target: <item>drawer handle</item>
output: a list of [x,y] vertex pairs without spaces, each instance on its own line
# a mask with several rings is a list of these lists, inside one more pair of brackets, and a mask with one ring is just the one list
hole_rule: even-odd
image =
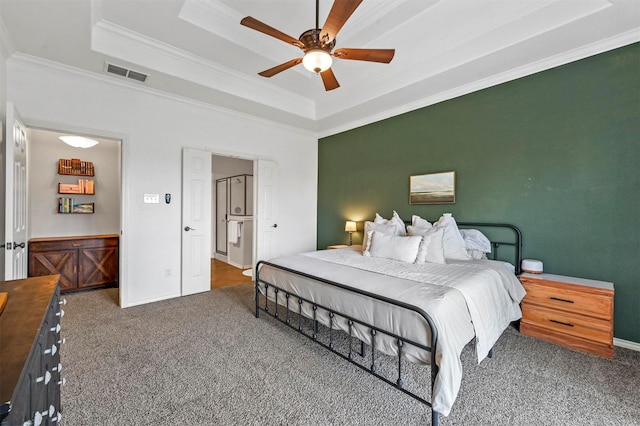
[[563,322],[551,319],[548,321],[555,323],[571,327],[575,326],[572,324]]
[[554,297],[550,297],[551,300],[562,301],[560,302],[571,303],[575,303],[575,302],[571,300],[565,299]]

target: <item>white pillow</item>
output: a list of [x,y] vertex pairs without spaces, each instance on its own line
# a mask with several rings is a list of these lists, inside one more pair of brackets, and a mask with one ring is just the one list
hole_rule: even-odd
[[433,226],[444,231],[443,240],[444,255],[446,259],[463,260],[470,260],[471,258],[467,252],[465,242],[460,233],[454,218],[452,217],[451,213],[445,213]]
[[444,233],[442,229],[430,228],[429,229],[410,226],[408,228],[408,234],[412,236],[421,235],[422,239],[415,262],[417,264],[421,264],[426,262],[444,264],[446,263],[444,255],[444,251],[442,242]]
[[491,253],[491,242],[483,233],[476,229],[461,229],[459,231],[464,240],[465,244],[467,250],[475,250],[480,251],[484,253]]
[[471,259],[478,260],[482,260],[487,259],[487,258],[486,254],[482,251],[473,249],[467,249],[467,252]]
[[399,235],[399,231],[397,225],[388,221],[384,223],[377,223],[366,221],[364,225],[364,231],[362,247],[363,247],[363,254],[368,257],[369,247],[369,238],[372,231],[377,231],[385,234],[392,235]]
[[405,224],[403,220],[402,220],[394,209],[392,218],[387,220],[383,217],[377,213],[374,219],[374,223],[379,224],[387,223],[391,223],[396,224],[400,232],[399,235],[406,235]]
[[429,229],[432,228],[432,224],[426,220],[417,215],[412,215],[412,226],[417,227]]
[[372,231],[370,238],[370,248],[369,252],[371,257],[383,258],[397,260],[409,263],[413,263],[416,259],[422,238],[421,236],[399,236],[389,235],[376,231]]

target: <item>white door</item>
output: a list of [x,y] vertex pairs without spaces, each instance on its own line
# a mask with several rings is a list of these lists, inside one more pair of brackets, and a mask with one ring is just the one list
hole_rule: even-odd
[[278,244],[278,205],[278,175],[277,165],[274,161],[266,160],[258,160],[256,177],[257,183],[257,199],[256,212],[257,220],[255,220],[257,240],[255,261],[268,260],[278,256],[279,255]]
[[182,190],[182,240],[181,281],[181,295],[183,296],[210,290],[210,280],[211,272],[210,268],[211,250],[211,153],[193,149],[183,148]]
[[27,278],[27,194],[26,169],[27,131],[12,102],[8,102],[6,112],[7,125],[5,149],[5,249],[5,280]]

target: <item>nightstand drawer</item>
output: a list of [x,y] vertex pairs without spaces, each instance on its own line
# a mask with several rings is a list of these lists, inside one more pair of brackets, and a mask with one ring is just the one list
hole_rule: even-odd
[[553,282],[530,280],[521,277],[521,281],[527,293],[522,302],[543,306],[552,309],[558,310],[605,319],[611,318],[613,299],[610,295],[606,295],[590,293],[568,289],[566,285],[560,284],[556,286]]
[[586,317],[581,315],[544,308],[523,303],[522,308],[523,315],[522,322],[538,326],[550,330],[564,334],[582,338],[605,344],[611,344],[612,338],[612,325],[610,321]]

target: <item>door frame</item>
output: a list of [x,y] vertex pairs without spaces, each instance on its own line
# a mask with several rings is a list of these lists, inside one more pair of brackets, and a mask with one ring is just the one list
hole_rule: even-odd
[[126,195],[127,182],[126,163],[128,156],[129,138],[127,134],[78,126],[66,123],[52,122],[40,120],[34,120],[24,119],[25,126],[29,129],[48,131],[62,133],[70,133],[93,137],[118,140],[120,141],[120,215],[119,220],[120,224],[119,241],[119,273],[118,282],[119,306],[124,307],[129,306],[128,300],[128,283],[126,279],[128,276],[128,266],[127,261],[128,247],[126,215],[127,208]]
[[[252,215],[254,218],[254,227],[255,225],[255,221],[258,198],[257,190],[258,174],[258,160],[265,159],[274,160],[261,156],[238,152],[204,148],[203,150],[208,152],[212,155],[238,159],[252,161],[253,175],[253,192],[252,196],[253,200],[253,208]],[[258,242],[257,233],[254,228],[252,240],[252,250],[251,269],[255,268],[257,250],[256,250]],[[210,204],[209,208],[214,209]],[[212,171],[212,177],[213,175],[213,169]]]

